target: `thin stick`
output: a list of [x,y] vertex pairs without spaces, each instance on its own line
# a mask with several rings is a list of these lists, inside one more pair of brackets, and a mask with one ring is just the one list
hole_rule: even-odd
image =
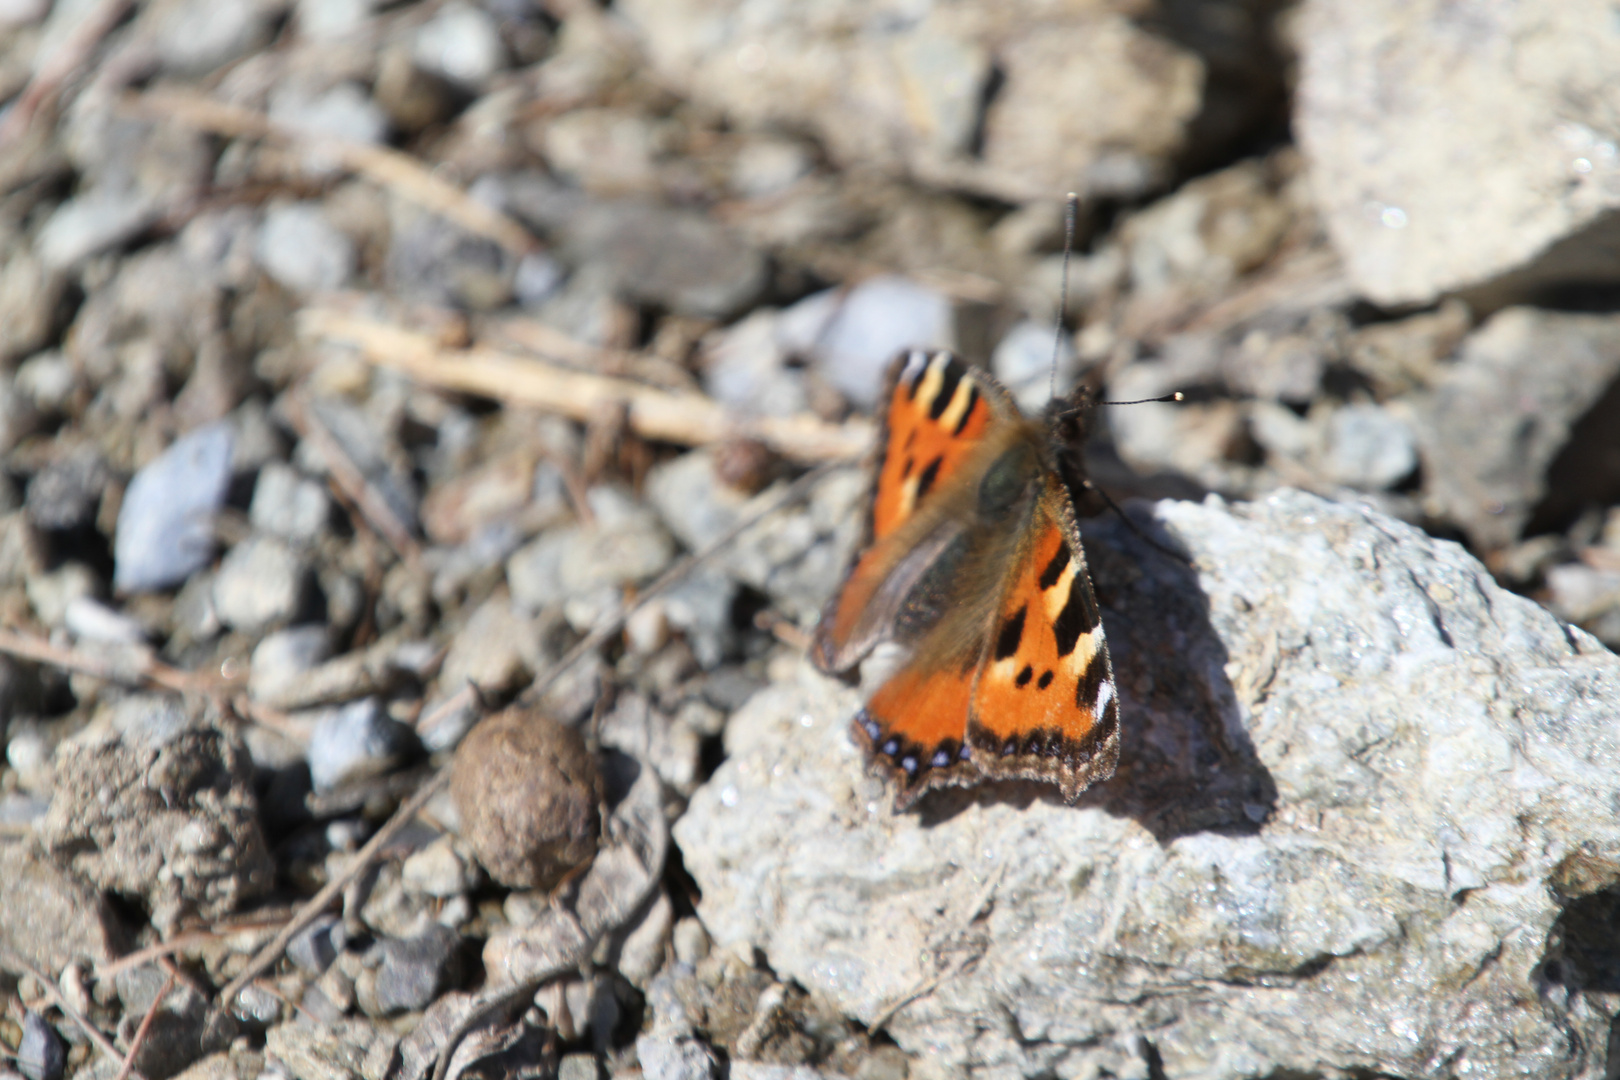
[[132,5],[132,0],[102,0],[81,16],[79,22],[49,56],[41,58],[27,84],[0,125],[0,147],[5,146],[28,130],[38,109],[81,68],[97,45],[118,23]]
[[127,107],[136,114],[173,121],[225,136],[267,138],[308,146],[334,158],[344,168],[369,179],[520,256],[539,250],[538,241],[517,220],[476,200],[410,156],[392,149],[340,139],[279,124],[265,114],[220,102],[195,92],[175,89],[157,89],[124,99]]
[[372,864],[383,850],[448,782],[450,769],[446,766],[441,768],[413,794],[360,850],[347,868],[332,878],[315,896],[305,903],[272,940],[259,950],[245,968],[220,992],[220,1007],[228,1011],[242,989],[269,970],[277,962],[292,939],[318,917],[340,896],[347,884]]
[[439,1052],[431,1080],[445,1080],[456,1050],[469,1033],[477,1027],[489,1016],[521,999],[533,996],[546,982],[577,969],[578,956],[551,965],[518,982],[491,992],[475,1003],[472,1010],[449,1034]]
[[180,693],[202,692],[207,693],[222,688],[225,680],[197,673],[184,671],[159,662],[147,651],[142,653],[132,648],[131,653],[140,657],[139,667],[123,667],[113,659],[53,645],[47,639],[10,630],[0,630],[0,652],[29,660],[123,684],[137,684],[145,682]]
[[631,430],[642,438],[692,446],[707,445],[738,437],[754,438],[791,460],[807,464],[852,460],[864,453],[871,440],[871,425],[856,421],[835,426],[812,416],[741,418],[702,394],[661,390],[628,380],[572,370],[532,358],[483,347],[447,350],[431,337],[388,323],[355,316],[332,309],[307,309],[299,315],[300,333],[309,338],[354,344],[369,363],[401,372],[423,384],[533,407],[588,422],[607,405],[625,405]]
[[112,978],[124,971],[171,955],[193,945],[208,943],[236,933],[279,927],[285,922],[284,917],[232,924],[222,924],[209,929],[197,929],[185,931],[168,940],[138,950],[105,964],[96,964],[94,971],[98,981]]
[[114,1080],[127,1080],[135,1060],[151,1028],[160,1006],[175,984],[175,975],[171,972],[143,1018],[131,1043],[129,1053]]
[[420,564],[421,550],[409,529],[349,455],[313,409],[308,407],[301,393],[287,394],[287,415],[294,427],[322,456],[332,477],[344,494],[404,561],[414,567]]
[[68,1003],[50,978],[31,963],[11,950],[0,948],[0,965],[19,973],[28,974],[38,982],[51,1002],[79,1027],[103,1055],[118,1065],[121,1070],[127,1066],[126,1058],[118,1052],[111,1042],[79,1012]]
[[125,970],[153,961],[190,946],[216,940],[220,936],[214,932],[205,930],[194,930],[184,932],[169,940],[130,953],[108,964],[96,966],[95,973],[98,981],[103,981],[113,977]]

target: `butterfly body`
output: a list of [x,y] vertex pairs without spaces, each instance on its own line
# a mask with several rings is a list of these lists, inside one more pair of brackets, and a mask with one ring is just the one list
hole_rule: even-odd
[[931,787],[1016,777],[1054,781],[1068,798],[1112,774],[1118,753],[1118,707],[1108,654],[1076,524],[1069,477],[1074,471],[1057,412],[1044,423],[1026,419],[996,380],[945,353],[911,352],[898,359],[890,377],[866,542],[814,635],[811,658],[825,671],[844,675],[878,653],[893,665],[854,720],[853,732],[874,763],[897,783],[897,805],[903,809]]

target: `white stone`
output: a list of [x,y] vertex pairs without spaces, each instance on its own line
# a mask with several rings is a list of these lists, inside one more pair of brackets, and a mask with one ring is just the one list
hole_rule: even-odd
[[1029,415],[1035,415],[1051,399],[1053,388],[1060,397],[1072,390],[1078,367],[1078,359],[1068,333],[1060,334],[1052,325],[1024,319],[1013,326],[997,346],[992,356],[991,366],[994,373],[1013,395],[1022,410]]
[[1294,126],[1310,165],[1311,182],[1329,232],[1363,295],[1386,306],[1427,304],[1444,292],[1477,286],[1510,272],[1521,275],[1520,287],[1540,281],[1620,277],[1620,265],[1604,218],[1620,204],[1620,86],[1613,78],[1620,56],[1612,8],[1603,0],[1571,0],[1549,5],[1481,0],[1462,9],[1444,0],[1308,0],[1296,25],[1302,69]]
[[299,294],[332,291],[343,286],[354,271],[356,257],[353,242],[332,224],[318,203],[283,203],[272,207],[267,213],[259,231],[256,252],[260,264],[271,277],[288,289]]
[[418,29],[415,40],[414,55],[423,68],[464,86],[479,87],[505,66],[506,58],[498,27],[488,13],[470,4],[455,0],[440,9],[433,19]]

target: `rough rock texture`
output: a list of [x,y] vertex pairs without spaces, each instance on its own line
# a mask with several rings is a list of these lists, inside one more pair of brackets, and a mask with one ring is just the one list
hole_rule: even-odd
[[1620,92],[1612,76],[1620,52],[1608,4],[1593,0],[1534,6],[1494,0],[1460,6],[1440,0],[1359,3],[1313,0],[1305,4],[1298,34],[1302,73],[1294,125],[1311,165],[1317,202],[1354,281],[1368,298],[1383,304],[1419,303],[1514,272],[1520,283],[1620,277],[1606,215],[1620,205],[1620,157],[1615,142]]
[[636,26],[658,72],[682,92],[751,126],[810,127],[838,160],[964,184],[1012,201],[1042,198],[1071,187],[1086,195],[1137,195],[1163,177],[1199,109],[1205,69],[1196,55],[1144,30],[1126,14],[1105,4],[835,3],[792,5],[653,3],[638,0],[617,8]]
[[1614,819],[1620,663],[1593,639],[1499,588],[1463,550],[1371,512],[1288,491],[1249,505],[1158,503],[1160,538],[1190,551],[1196,572],[1153,549],[1113,520],[1085,527],[1123,704],[1124,744],[1119,773],[1068,808],[1043,786],[1003,785],[934,794],[915,813],[896,815],[845,733],[855,694],[810,673],[762,692],[730,722],[727,759],[674,828],[710,934],[733,951],[759,948],[780,978],[791,977],[865,1023],[903,1001],[887,1028],[904,1049],[928,1057],[941,1075],[982,1068],[1007,1075],[1227,1077],[1340,1074],[1596,1077],[1603,1073],[1616,997],[1602,925],[1615,908],[1620,834]]
[[0,845],[0,909],[7,917],[0,920],[0,948],[11,949],[50,973],[57,973],[72,959],[83,957],[99,963],[110,959],[123,943],[121,927],[102,897],[88,884],[57,866],[30,839]]
[[[1610,316],[1547,312],[1515,307],[1498,313],[1464,342],[1457,361],[1437,382],[1418,433],[1423,444],[1427,491],[1439,511],[1464,527],[1475,544],[1489,550],[1515,541],[1539,512],[1548,519],[1573,518],[1588,501],[1607,501],[1620,493],[1620,434],[1613,422],[1614,397],[1604,395],[1620,376],[1620,321]],[[1560,456],[1571,459],[1562,476],[1550,474]],[[1555,492],[1555,505],[1542,505]]]
[[250,758],[241,743],[217,729],[188,726],[175,704],[159,699],[135,699],[124,704],[113,724],[95,724],[57,748],[56,782],[41,836],[49,849],[100,888],[144,898],[156,925],[168,928],[189,912],[213,919],[234,909],[238,903],[264,893],[273,883],[274,869],[259,824]]

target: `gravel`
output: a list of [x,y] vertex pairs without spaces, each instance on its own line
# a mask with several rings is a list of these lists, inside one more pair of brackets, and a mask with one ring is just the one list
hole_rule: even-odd
[[[1606,8],[1580,0],[1543,15],[1509,3],[1247,3],[752,5],[726,0],[534,5],[510,0],[153,0],[97,29],[86,0],[0,4],[0,812],[0,948],[25,956],[125,1051],[169,975],[161,963],[105,965],[157,942],[180,971],[132,1067],[149,1080],[427,1080],[451,1031],[512,979],[557,970],[528,1009],[490,1012],[456,1057],[459,1075],[1054,1076],[1599,1076],[1614,1022],[1609,933],[1619,906],[1607,733],[1620,631],[1620,321],[1609,227],[1620,192]],[[867,470],[823,448],[869,446],[894,352],[944,344],[997,373],[1033,419],[1053,388],[1118,403],[1078,417],[1085,443],[1057,448],[1075,481],[1124,708],[1120,773],[1069,808],[1038,787],[936,793],[902,816],[844,736],[855,694],[807,673],[802,651],[868,527]],[[208,1001],[437,768],[454,778],[235,1005],[233,1023],[207,1028]],[[75,1028],[22,978],[0,1058],[20,1078],[17,1039],[58,1041],[61,1080],[112,1080]],[[648,598],[652,585],[822,463],[806,488]],[[1077,195],[1073,259],[1063,262],[1065,191]],[[600,627],[607,637],[560,673],[554,665]]]

